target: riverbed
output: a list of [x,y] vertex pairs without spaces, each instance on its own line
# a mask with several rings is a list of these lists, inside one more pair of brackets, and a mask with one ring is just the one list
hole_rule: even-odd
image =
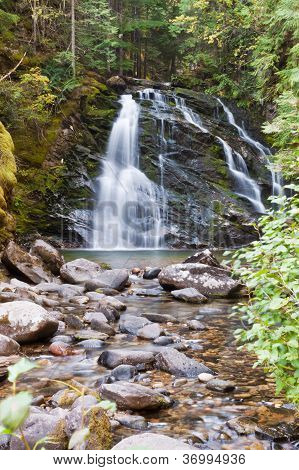
[[[126,313],[138,315],[144,312],[172,314],[179,322],[161,325],[166,333],[172,333],[179,336],[185,345],[187,355],[205,363],[209,367],[218,373],[221,379],[234,382],[237,388],[233,392],[225,393],[208,390],[197,378],[176,381],[170,374],[154,369],[140,375],[139,383],[154,388],[164,388],[174,401],[174,405],[168,409],[152,412],[141,412],[148,424],[148,430],[181,439],[187,442],[213,449],[268,449],[282,446],[266,440],[258,439],[254,432],[242,435],[229,427],[226,423],[236,417],[259,417],[266,413],[266,406],[270,405],[278,408],[283,405],[282,398],[275,396],[275,389],[272,379],[266,376],[260,367],[252,368],[256,358],[237,347],[233,333],[240,325],[239,317],[230,315],[237,300],[215,300],[203,305],[189,304],[175,300],[170,294],[161,290],[156,296],[141,296],[134,293],[135,288],[154,289],[159,287],[158,279],[147,280],[131,274],[132,285],[121,294],[116,297],[127,305]],[[46,402],[59,389],[63,387],[51,380],[65,381],[73,379],[94,390],[107,370],[98,364],[97,360],[103,349],[82,352],[78,356],[54,357],[48,353],[49,344],[40,344],[23,347],[23,353],[39,361],[40,367],[28,373],[18,386],[22,388],[31,389],[34,396],[43,395]],[[64,253],[67,261],[81,257],[96,261],[110,264],[112,268],[126,267],[130,269],[134,267],[160,266],[184,260],[190,252],[184,251],[166,251],[102,252],[73,250]],[[160,347],[147,340],[142,340],[137,337],[118,333],[105,342],[104,349],[121,349],[156,350]],[[120,425],[113,433],[115,443],[127,436],[140,432]],[[186,320],[197,319],[205,325],[206,329],[202,331],[191,331],[186,325]],[[84,308],[78,307],[71,312],[83,317]],[[1,395],[7,394],[7,386],[0,388]],[[71,336],[75,331],[68,329],[66,333]],[[290,447],[288,443],[282,447]]]

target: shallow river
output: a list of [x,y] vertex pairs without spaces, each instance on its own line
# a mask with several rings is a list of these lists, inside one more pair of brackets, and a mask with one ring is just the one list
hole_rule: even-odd
[[[222,379],[234,381],[237,387],[233,393],[225,394],[207,390],[205,385],[194,379],[190,379],[180,386],[173,387],[173,378],[168,374],[158,371],[150,371],[145,378],[144,385],[167,388],[175,402],[174,406],[166,410],[143,414],[149,422],[149,430],[156,432],[198,443],[204,441],[209,448],[220,449],[271,448],[271,442],[258,440],[255,435],[241,436],[224,424],[229,420],[238,416],[256,416],[257,409],[263,410],[262,405],[271,403],[280,406],[282,400],[274,395],[272,380],[266,377],[260,368],[251,369],[255,358],[237,348],[232,332],[239,326],[239,319],[230,316],[234,301],[222,300],[213,301],[201,306],[175,301],[167,292],[155,297],[141,297],[125,292],[117,297],[127,305],[127,313],[138,315],[143,312],[167,313],[176,317],[181,323],[163,326],[166,331],[174,332],[189,342],[187,354],[202,361],[216,371]],[[24,349],[28,354],[36,358],[42,359],[43,367],[28,374],[23,384],[34,390],[34,395],[42,394],[49,397],[60,387],[50,379],[68,380],[72,377],[91,388],[106,370],[96,363],[101,350],[88,351],[76,356],[56,358],[47,353],[48,344],[39,344]],[[79,251],[65,251],[66,260],[82,257],[97,261],[108,263],[114,268],[129,267],[161,266],[185,259],[189,253],[185,251],[159,251],[111,252]],[[106,348],[154,349],[158,347],[147,341],[124,335],[117,335],[106,342]],[[146,281],[133,275],[131,288],[139,287],[148,288],[158,287],[158,280]],[[189,331],[184,322],[196,317],[209,328],[203,331]],[[138,431],[120,427],[115,432],[115,441]],[[78,308],[77,314],[83,313],[82,309]]]

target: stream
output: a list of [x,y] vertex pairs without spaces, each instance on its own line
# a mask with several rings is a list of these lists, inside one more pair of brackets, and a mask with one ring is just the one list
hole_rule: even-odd
[[[274,444],[267,440],[258,439],[253,432],[246,435],[239,434],[227,425],[227,421],[237,417],[262,417],[267,414],[267,405],[273,405],[279,409],[283,404],[282,399],[276,396],[272,379],[265,376],[261,368],[252,368],[255,358],[246,352],[238,349],[234,341],[233,332],[240,324],[239,319],[230,315],[236,301],[227,299],[210,301],[206,304],[198,305],[177,301],[168,293],[162,290],[155,296],[142,296],[131,293],[135,288],[154,289],[159,287],[158,279],[148,280],[131,274],[132,285],[121,294],[116,297],[127,305],[126,313],[138,315],[144,312],[172,314],[179,322],[161,325],[166,333],[178,335],[184,344],[187,355],[205,363],[209,367],[218,373],[221,379],[234,382],[236,386],[235,392],[223,393],[209,390],[197,379],[183,379],[175,380],[170,374],[157,370],[150,370],[138,375],[138,383],[155,388],[164,388],[174,401],[173,406],[159,411],[139,412],[148,422],[148,430],[184,440],[184,441],[211,449],[254,449],[291,448],[291,444]],[[50,380],[66,381],[72,379],[96,391],[107,369],[97,364],[97,360],[102,350],[87,350],[75,356],[54,357],[48,353],[49,343],[40,343],[32,345],[23,346],[22,353],[39,360],[40,367],[28,373],[18,387],[31,390],[35,396],[43,395],[46,403],[56,391],[64,387]],[[67,261],[82,257],[93,261],[109,263],[112,268],[126,267],[130,269],[134,267],[144,268],[149,265],[163,266],[184,260],[191,252],[166,250],[148,251],[139,250],[131,251],[109,252],[73,250],[64,252]],[[160,348],[149,340],[142,340],[134,336],[118,333],[104,343],[104,349],[156,350]],[[124,437],[144,431],[118,426],[113,433],[115,444]],[[207,328],[202,331],[190,331],[185,324],[188,319],[199,319]],[[71,312],[82,317],[86,307],[72,307]],[[3,397],[7,392],[7,386],[1,387],[0,393]],[[68,328],[63,334],[71,335],[75,332]],[[65,307],[68,313],[71,307]]]

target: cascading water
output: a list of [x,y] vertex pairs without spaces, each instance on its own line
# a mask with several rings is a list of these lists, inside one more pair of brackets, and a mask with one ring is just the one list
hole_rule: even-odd
[[[214,136],[221,144],[223,148],[229,170],[235,186],[235,189],[238,195],[248,200],[252,205],[255,211],[259,213],[265,213],[265,208],[261,199],[261,192],[257,183],[250,177],[246,163],[242,156],[231,148],[228,143],[218,136]],[[186,120],[198,128],[205,133],[209,133],[209,130],[204,127],[200,118],[196,113],[186,106],[184,98],[175,97],[175,101],[177,108],[181,110]]]
[[250,145],[261,155],[266,159],[271,174],[272,184],[272,195],[278,195],[283,194],[283,189],[281,183],[281,176],[279,172],[275,171],[269,159],[269,157],[271,154],[270,150],[259,142],[250,137],[247,131],[238,125],[235,120],[234,116],[230,109],[217,97],[217,100],[221,105],[227,117],[229,123],[236,128],[240,137]]
[[163,244],[162,222],[160,207],[161,196],[159,188],[146,177],[139,168],[138,127],[140,108],[131,95],[123,95],[120,100],[122,107],[118,117],[113,126],[109,139],[107,153],[103,166],[102,175],[98,178],[99,190],[94,220],[93,248],[102,249],[158,248]]

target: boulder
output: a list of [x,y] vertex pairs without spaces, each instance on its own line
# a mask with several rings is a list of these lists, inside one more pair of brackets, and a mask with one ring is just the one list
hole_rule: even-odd
[[109,400],[115,401],[119,409],[132,410],[150,410],[168,407],[173,403],[170,398],[156,391],[142,385],[129,382],[117,382],[112,384],[105,384],[101,385],[100,390],[101,396]]
[[36,341],[53,335],[58,330],[58,321],[51,317],[44,308],[29,301],[13,301],[0,306],[0,334],[6,335],[20,343],[27,343]]
[[191,303],[197,303],[199,304],[207,302],[208,298],[203,295],[196,289],[191,287],[192,288],[187,288],[171,291],[171,295],[178,300],[180,300]]
[[99,288],[107,288],[116,290],[121,291],[125,288],[127,284],[129,279],[129,275],[128,270],[124,269],[112,269],[110,270],[106,270],[96,276],[85,283],[85,288],[88,290],[95,290]]
[[27,281],[32,283],[37,284],[41,282],[50,282],[51,278],[50,274],[46,271],[40,259],[28,253],[13,241],[10,241],[4,251],[2,255],[2,262],[10,271],[16,275],[20,276]]
[[58,276],[60,272],[60,269],[64,263],[64,257],[60,254],[58,250],[48,243],[38,238],[34,243],[31,248],[30,253],[35,256],[41,259],[45,265],[53,274]]
[[155,323],[150,324],[146,325],[137,331],[137,336],[144,339],[155,339],[161,335],[162,331],[159,325]]
[[157,278],[161,270],[161,268],[155,267],[146,267],[144,271],[143,278],[147,280],[151,280]]
[[166,290],[170,290],[183,289],[192,287],[198,290],[203,295],[207,297],[229,297],[235,295],[241,290],[242,286],[239,281],[232,279],[224,269],[206,265],[199,263],[188,263],[184,264],[173,264],[162,269],[159,275],[159,281],[162,287]]
[[151,450],[192,450],[193,448],[187,444],[177,439],[166,436],[160,434],[150,433],[145,433],[141,434],[137,434],[126,438],[121,441],[112,448],[112,450],[130,450],[134,449]]
[[119,76],[113,76],[106,81],[107,86],[111,88],[117,92],[118,93],[122,93],[126,90],[127,86],[125,81],[124,80],[124,79]]
[[146,325],[150,324],[151,322],[145,318],[132,315],[128,314],[125,314],[121,316],[119,324],[119,328],[122,333],[127,333],[133,335],[137,335],[137,332]]
[[165,348],[162,352],[158,353],[155,358],[155,364],[157,368],[170,373],[176,376],[181,376],[190,378],[195,377],[204,372],[214,374],[213,371],[203,364],[189,357],[173,348]]
[[17,342],[10,338],[1,334],[0,335],[0,356],[9,356],[18,353],[20,349],[20,345]]
[[190,256],[184,261],[183,262],[184,264],[189,263],[198,263],[205,264],[211,266],[218,267],[218,268],[222,267],[218,261],[209,249],[204,249]]
[[100,305],[103,305],[111,307],[118,311],[124,311],[128,308],[127,307],[124,303],[119,300],[115,298],[110,296],[106,296],[105,298],[100,301]]
[[152,368],[153,363],[155,357],[153,353],[149,351],[129,350],[122,350],[108,350],[103,352],[99,358],[98,362],[105,367],[112,369],[122,364],[137,366],[142,365],[146,368]]
[[95,277],[102,272],[101,268],[98,264],[88,260],[81,258],[64,264],[60,270],[60,275],[63,280],[72,284],[77,284],[84,283],[90,280]]

